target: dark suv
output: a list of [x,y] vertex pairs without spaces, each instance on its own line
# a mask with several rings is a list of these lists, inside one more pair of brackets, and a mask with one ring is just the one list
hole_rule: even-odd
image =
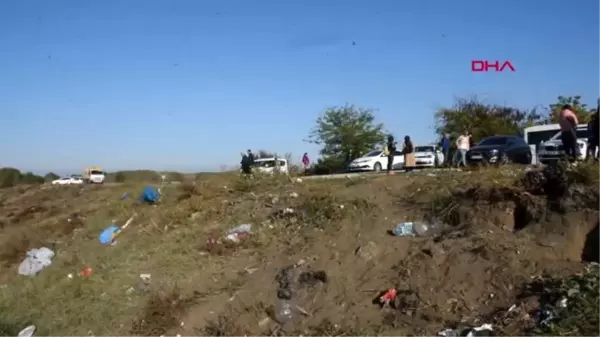
[[522,138],[515,136],[491,136],[483,139],[475,146],[471,148],[467,154],[467,160],[469,164],[475,164],[479,163],[488,164],[494,164],[501,165],[509,163],[531,164],[532,156],[531,150],[529,146]]

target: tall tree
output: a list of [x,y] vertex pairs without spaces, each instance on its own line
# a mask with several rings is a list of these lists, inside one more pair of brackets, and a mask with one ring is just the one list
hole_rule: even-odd
[[520,134],[525,127],[533,125],[539,122],[542,118],[541,114],[534,110],[522,110],[507,106],[494,105],[484,104],[476,98],[469,99],[458,99],[452,108],[443,108],[437,111],[434,116],[435,122],[435,130],[438,135],[449,134],[454,137],[466,131],[471,133],[474,141],[478,141],[482,138],[489,136],[503,134],[507,135],[514,134]]
[[375,145],[382,142],[385,137],[382,123],[376,123],[373,110],[349,105],[326,109],[322,115],[317,118],[315,127],[310,133],[308,141],[315,144],[322,146],[320,153],[323,157],[344,165],[352,160],[373,149]]
[[591,115],[594,111],[587,106],[587,104],[581,102],[582,96],[557,96],[557,102],[549,105],[548,110],[548,116],[546,119],[546,123],[557,123],[559,114],[563,106],[567,104],[573,108],[573,112],[577,115],[580,123],[587,123],[590,119]]

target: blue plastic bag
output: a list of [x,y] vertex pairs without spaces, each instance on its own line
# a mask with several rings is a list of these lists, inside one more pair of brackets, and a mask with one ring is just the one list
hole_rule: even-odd
[[140,201],[150,204],[154,204],[157,203],[160,197],[160,194],[157,188],[155,187],[150,186],[146,186],[140,196]]

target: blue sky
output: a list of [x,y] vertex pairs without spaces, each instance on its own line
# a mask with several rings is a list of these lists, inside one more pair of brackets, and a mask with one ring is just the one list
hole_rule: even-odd
[[[315,159],[319,148],[303,142],[319,114],[327,107],[348,103],[375,109],[377,118],[397,137],[409,134],[419,143],[433,141],[432,117],[436,108],[451,105],[456,97],[478,96],[491,103],[505,103],[528,109],[553,102],[557,95],[583,95],[584,101],[593,105],[598,95],[599,51],[598,0],[565,1],[385,0],[213,0],[109,0],[97,1],[63,0],[48,1],[0,0],[0,165],[36,171],[78,171],[89,165],[103,165],[107,170],[146,168],[190,171],[209,170],[239,162],[239,152],[249,148],[293,153],[296,158],[307,152]],[[509,60],[517,70],[513,72],[471,73],[472,59]]]

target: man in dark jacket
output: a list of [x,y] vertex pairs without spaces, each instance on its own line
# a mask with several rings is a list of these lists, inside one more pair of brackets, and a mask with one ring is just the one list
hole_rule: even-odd
[[405,169],[408,173],[408,171],[412,171],[414,164],[414,146],[409,136],[408,135],[404,137],[404,141],[402,153],[404,154],[404,163]]
[[596,159],[596,150],[598,150],[600,134],[599,136],[600,128],[600,120],[598,117],[598,111],[592,114],[590,122],[588,124],[588,148],[587,155],[588,159]]
[[392,168],[393,169],[394,154],[396,150],[396,143],[393,136],[389,134],[386,147],[386,151],[388,160],[387,167],[387,173],[389,174],[393,174]]

